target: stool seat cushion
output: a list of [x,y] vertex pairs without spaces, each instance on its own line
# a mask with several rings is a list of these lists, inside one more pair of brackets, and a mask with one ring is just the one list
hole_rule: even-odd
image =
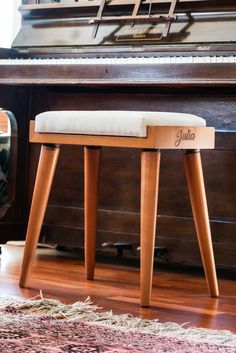
[[130,111],[49,111],[38,114],[35,119],[35,131],[39,133],[51,133],[74,134],[100,135],[115,136],[146,137],[147,135],[147,126],[205,126],[206,124],[205,120],[195,115],[181,113],[165,112]]

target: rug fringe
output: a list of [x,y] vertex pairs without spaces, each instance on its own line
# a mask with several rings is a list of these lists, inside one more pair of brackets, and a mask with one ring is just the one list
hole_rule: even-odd
[[158,319],[154,320],[141,319],[140,317],[135,317],[129,314],[115,314],[111,311],[101,312],[98,310],[103,309],[94,304],[89,297],[82,301],[78,301],[72,304],[64,304],[57,300],[53,299],[45,298],[41,291],[39,295],[31,299],[11,298],[0,298],[0,309],[8,312],[32,314],[39,316],[46,316],[55,319],[79,320],[91,324],[97,324],[118,329],[125,330],[138,331],[149,334],[159,334],[164,336],[181,337],[192,341],[201,343],[206,342],[216,344],[236,347],[236,335],[229,331],[223,330],[214,330],[202,328],[192,327],[185,328],[186,323],[182,325],[170,322],[160,323]]

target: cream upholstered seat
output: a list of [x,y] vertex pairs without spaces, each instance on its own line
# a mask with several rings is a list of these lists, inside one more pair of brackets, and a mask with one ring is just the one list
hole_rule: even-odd
[[99,172],[100,152],[102,146],[137,148],[141,148],[141,205],[140,218],[141,296],[141,306],[149,306],[151,293],[157,208],[160,162],[160,149],[179,149],[183,150],[184,163],[192,208],[199,245],[210,295],[214,297],[218,297],[218,288],[205,191],[200,154],[199,148],[214,148],[214,128],[206,126],[205,120],[195,115],[179,113],[158,112],[122,111],[50,111],[37,115],[35,121],[31,121],[30,134],[30,142],[42,144],[28,226],[20,280],[20,286],[26,287],[39,236],[41,229],[61,145],[65,144],[84,145],[85,191],[85,266],[87,279],[93,279],[95,262]]
[[153,112],[131,111],[52,111],[51,111],[38,114],[35,119],[35,132],[84,134],[93,135],[129,136],[138,137],[143,137],[147,136],[147,126],[205,126],[206,124],[205,120],[195,115],[169,112]]

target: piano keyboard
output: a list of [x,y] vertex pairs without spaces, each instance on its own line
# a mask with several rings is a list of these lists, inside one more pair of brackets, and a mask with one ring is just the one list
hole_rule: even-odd
[[79,58],[68,58],[44,59],[40,58],[22,59],[0,59],[0,65],[78,65],[82,64],[91,65],[107,64],[111,65],[134,64],[211,64],[232,63],[236,63],[236,55],[222,56],[212,55],[207,56],[174,56],[132,57],[101,57],[97,58],[95,57],[85,58],[87,57]]

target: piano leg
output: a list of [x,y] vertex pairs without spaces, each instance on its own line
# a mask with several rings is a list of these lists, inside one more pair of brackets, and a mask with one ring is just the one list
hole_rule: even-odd
[[201,159],[200,152],[198,151],[190,151],[184,153],[184,159],[185,169],[193,214],[199,246],[209,291],[211,297],[218,297],[219,293],[217,280],[216,273],[214,257],[211,234],[208,211],[204,182]]

